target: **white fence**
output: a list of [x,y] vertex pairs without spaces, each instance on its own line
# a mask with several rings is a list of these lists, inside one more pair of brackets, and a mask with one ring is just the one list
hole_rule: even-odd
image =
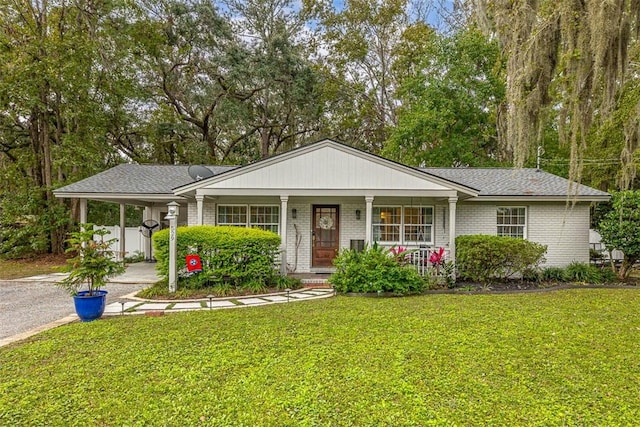
[[104,237],[105,241],[113,238],[117,239],[111,246],[111,250],[120,255],[124,252],[124,257],[134,255],[138,252],[144,254],[149,244],[149,239],[144,237],[140,232],[138,227],[125,227],[125,247],[122,248],[120,240],[120,232],[121,228],[118,226],[100,226],[96,225],[93,229],[104,229],[109,232]]
[[[431,274],[431,270],[435,268],[432,262],[430,262],[431,256],[440,252],[440,247],[427,247],[403,246],[401,247],[408,252],[405,259],[408,263],[413,265],[421,275]],[[444,250],[442,261],[446,261],[450,260],[450,252],[449,248],[443,248]],[[391,246],[386,248],[391,249]]]
[[[609,252],[606,248],[604,244],[601,243],[601,237],[599,233],[593,229],[589,229],[589,240],[590,248],[596,251],[602,255],[602,260],[608,263],[609,259]],[[611,254],[614,261],[619,261],[623,260],[624,256],[623,252],[618,250],[614,250]]]

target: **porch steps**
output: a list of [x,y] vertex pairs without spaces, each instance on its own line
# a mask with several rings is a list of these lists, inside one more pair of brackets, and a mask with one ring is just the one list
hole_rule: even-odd
[[302,279],[301,281],[305,288],[318,289],[330,289],[332,288],[331,284],[326,280],[328,279]]
[[328,280],[330,274],[322,273],[294,273],[289,275],[289,277],[297,278],[300,279],[305,288],[327,289],[331,289],[332,287]]

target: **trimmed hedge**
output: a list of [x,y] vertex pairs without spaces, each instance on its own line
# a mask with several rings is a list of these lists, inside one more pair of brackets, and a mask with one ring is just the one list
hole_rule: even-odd
[[388,249],[375,245],[360,252],[344,248],[333,261],[337,271],[329,277],[329,281],[334,287],[337,292],[345,293],[349,292],[360,293],[369,293],[380,292],[391,293],[400,295],[420,293],[426,289],[427,282],[412,265],[404,263],[404,256],[394,256]]
[[487,283],[493,280],[503,280],[516,275],[522,275],[533,270],[538,270],[541,263],[545,261],[546,246],[519,238],[487,235],[464,235],[456,237],[456,260],[459,277],[464,280],[469,280]]
[[[258,229],[224,226],[203,226],[177,227],[177,271],[183,273],[179,280],[179,286],[197,289],[201,287],[214,285],[231,286],[238,288],[246,288],[256,291],[277,282],[278,273],[275,268],[275,263],[281,241],[280,236],[274,233]],[[160,275],[167,279],[169,274],[169,228],[153,234],[153,242]],[[186,258],[187,254],[198,254],[202,261],[203,272],[186,277]]]

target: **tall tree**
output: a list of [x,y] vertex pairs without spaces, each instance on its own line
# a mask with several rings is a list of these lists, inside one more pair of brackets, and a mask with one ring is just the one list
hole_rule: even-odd
[[391,130],[385,149],[385,154],[410,165],[445,166],[497,164],[501,159],[497,139],[496,119],[502,108],[504,98],[503,69],[499,56],[499,49],[496,43],[490,41],[474,28],[464,30],[447,37],[438,34],[423,24],[414,24],[412,31],[406,30],[403,46],[394,65],[397,72],[405,75],[398,91],[402,106],[398,109],[399,125]]
[[408,15],[409,6],[407,0],[350,0],[340,6],[325,0],[304,0],[305,7],[319,22],[326,51],[323,60],[326,75],[334,77],[328,92],[327,102],[333,113],[332,121],[339,121],[334,127],[339,136],[346,134],[349,141],[355,145],[377,152],[382,149],[390,128],[397,124],[397,109],[398,105],[396,93],[398,84],[394,77],[392,69],[395,51],[401,40],[404,29],[414,19]]
[[309,59],[310,54],[307,50],[314,42],[306,32],[307,19],[304,13],[296,9],[296,4],[290,0],[227,0],[227,4],[234,15],[235,30],[249,53],[244,71],[243,85],[253,91],[253,95],[244,104],[244,115],[239,116],[247,133],[258,139],[258,155],[263,158],[282,150],[292,148],[303,143],[315,134],[319,129],[322,106],[318,101],[321,88],[320,76]]
[[[617,99],[628,78],[636,72],[630,66],[629,51],[637,43],[640,19],[640,2],[633,0],[600,1],[546,0],[540,1],[472,0],[475,16],[487,32],[499,38],[507,60],[507,99],[506,136],[503,141],[506,147],[512,151],[517,164],[523,164],[542,136],[548,118],[554,119],[560,136],[560,142],[569,144],[572,159],[570,175],[575,178],[580,176],[581,168],[580,158],[585,149],[594,118],[601,124],[614,114]],[[625,147],[619,155],[625,163],[629,163],[639,144],[638,131],[640,116],[625,123]],[[622,185],[628,185],[636,168],[627,168]]]
[[3,225],[21,225],[23,234],[19,241],[5,240],[4,246],[14,251],[24,248],[61,252],[67,218],[64,205],[53,197],[52,190],[69,177],[82,176],[107,163],[112,152],[105,136],[107,123],[123,109],[123,98],[113,95],[112,88],[126,86],[115,81],[120,78],[119,61],[116,56],[117,43],[110,43],[113,27],[124,15],[121,4],[79,1],[71,4],[55,0],[16,0],[0,4],[0,127],[5,130],[0,137],[0,163],[3,183],[1,208]]
[[[190,141],[197,140],[204,150],[196,150],[188,160],[217,163],[225,160],[242,136],[232,140],[223,137],[223,125],[237,108],[236,102],[248,99],[254,92],[239,87],[234,76],[247,54],[236,41],[229,22],[221,16],[214,4],[208,1],[187,1],[162,0],[145,5],[145,16],[136,25],[138,34],[147,34],[144,53],[146,60],[144,75],[146,85],[153,94],[157,105],[154,119],[161,119],[155,130],[171,128],[175,131],[189,132],[181,137]],[[188,126],[178,126],[167,119],[166,112],[160,112],[166,104],[171,109],[177,118]],[[175,160],[177,153],[169,153],[169,159]]]

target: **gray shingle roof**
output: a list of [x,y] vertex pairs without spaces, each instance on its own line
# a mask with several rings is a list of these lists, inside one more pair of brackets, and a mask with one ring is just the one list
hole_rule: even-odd
[[[188,184],[194,181],[188,173],[188,165],[154,165],[122,164],[72,184],[57,189],[55,193],[79,193],[142,194],[173,194],[172,189],[179,186]],[[206,166],[216,175],[233,169],[237,166]]]
[[[607,193],[582,185],[569,189],[569,181],[563,178],[546,172],[533,169],[489,168],[421,168],[423,172],[479,191],[480,196],[566,196],[568,195],[606,197]],[[188,165],[154,165],[122,164],[80,181],[58,189],[54,193],[138,194],[144,195],[163,194],[173,194],[172,189],[195,182],[188,174]],[[216,175],[237,168],[237,166],[206,166]]]
[[480,191],[479,196],[565,196],[569,194],[573,196],[590,196],[605,197],[609,194],[584,185],[578,184],[570,188],[568,180],[550,173],[534,169],[500,168],[420,168],[425,172]]

